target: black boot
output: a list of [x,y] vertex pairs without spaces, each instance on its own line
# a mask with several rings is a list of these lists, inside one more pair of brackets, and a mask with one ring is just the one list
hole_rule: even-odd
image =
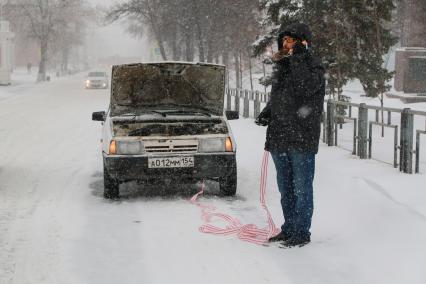
[[297,247],[295,246],[301,247],[309,243],[310,243],[311,239],[310,240],[310,235],[296,235],[289,238],[283,242],[283,246],[286,247]]
[[280,233],[275,236],[272,237],[268,239],[268,242],[279,242],[286,241],[290,239],[290,235],[285,233],[282,230]]

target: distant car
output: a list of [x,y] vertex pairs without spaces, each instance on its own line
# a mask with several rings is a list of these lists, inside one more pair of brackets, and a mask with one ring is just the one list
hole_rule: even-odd
[[109,198],[119,197],[119,183],[135,180],[146,181],[153,179],[173,179],[177,182],[184,180],[215,180],[219,182],[220,193],[226,196],[235,195],[237,186],[236,144],[227,120],[238,119],[238,111],[224,111],[225,77],[225,65],[167,62],[162,63],[146,63],[114,66],[112,70],[110,104],[108,111],[94,112],[91,120],[103,122],[102,137],[102,149],[104,170],[104,197]]
[[94,72],[89,72],[86,79],[85,84],[86,89],[97,89],[101,88],[104,89],[108,88],[108,76],[106,72],[102,71],[92,71]]

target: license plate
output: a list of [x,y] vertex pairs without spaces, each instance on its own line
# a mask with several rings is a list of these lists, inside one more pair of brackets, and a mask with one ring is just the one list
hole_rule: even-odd
[[184,156],[180,157],[175,157],[153,158],[148,158],[148,168],[175,168],[190,167],[194,167],[194,157],[192,156]]

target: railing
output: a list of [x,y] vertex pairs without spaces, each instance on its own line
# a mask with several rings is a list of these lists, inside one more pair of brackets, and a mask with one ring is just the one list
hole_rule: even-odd
[[[392,131],[392,143],[387,143],[392,145],[392,165],[396,168],[399,166],[400,171],[406,173],[413,173],[413,161],[415,166],[414,168],[415,174],[420,172],[421,135],[426,133],[426,112],[422,111],[417,111],[406,108],[402,109],[372,106],[362,103],[360,104],[330,100],[326,100],[326,112],[323,113],[322,126],[322,138],[323,142],[330,146],[338,146],[345,149],[343,136],[339,141],[339,133],[350,135],[351,149],[347,149],[357,156],[362,159],[376,159],[386,163],[384,159],[379,158],[380,154],[378,150],[375,154],[375,149],[379,149],[379,140],[375,138],[375,127],[381,127],[381,137],[385,139],[386,133],[385,129]],[[266,104],[269,99],[269,93],[262,92],[228,88],[226,91],[226,110],[238,110],[244,118],[257,117],[261,110],[262,104]],[[338,107],[347,109],[348,115],[342,115],[337,113]],[[379,115],[381,112],[387,116],[386,122],[379,119]],[[343,128],[344,126],[353,127],[350,134],[346,133]],[[370,121],[369,114],[375,114],[375,119]],[[395,115],[399,115],[401,119],[393,122]],[[352,108],[357,108],[358,112],[354,113]],[[413,144],[415,138],[415,149],[413,149]],[[372,141],[378,141],[375,146]],[[424,129],[420,129],[423,123]],[[348,120],[352,123],[347,124]]]
[[[226,110],[237,110],[241,113],[244,118],[254,117],[258,116],[261,110],[261,105],[262,103],[266,104],[269,99],[269,93],[265,93],[257,91],[252,91],[240,89],[234,89],[226,88]],[[243,101],[242,108],[242,113],[241,110],[241,100]],[[249,103],[253,101],[253,104]]]

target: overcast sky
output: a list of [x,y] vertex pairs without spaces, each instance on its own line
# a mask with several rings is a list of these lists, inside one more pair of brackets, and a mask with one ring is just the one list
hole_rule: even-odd
[[[93,54],[94,53],[99,57],[112,56],[117,55],[125,57],[138,57],[144,60],[148,60],[149,56],[149,44],[146,39],[136,39],[126,32],[126,27],[124,23],[115,23],[109,26],[96,28],[93,31],[93,40],[91,44]],[[115,3],[125,1],[119,0],[88,0],[90,4],[97,5],[110,6]]]

